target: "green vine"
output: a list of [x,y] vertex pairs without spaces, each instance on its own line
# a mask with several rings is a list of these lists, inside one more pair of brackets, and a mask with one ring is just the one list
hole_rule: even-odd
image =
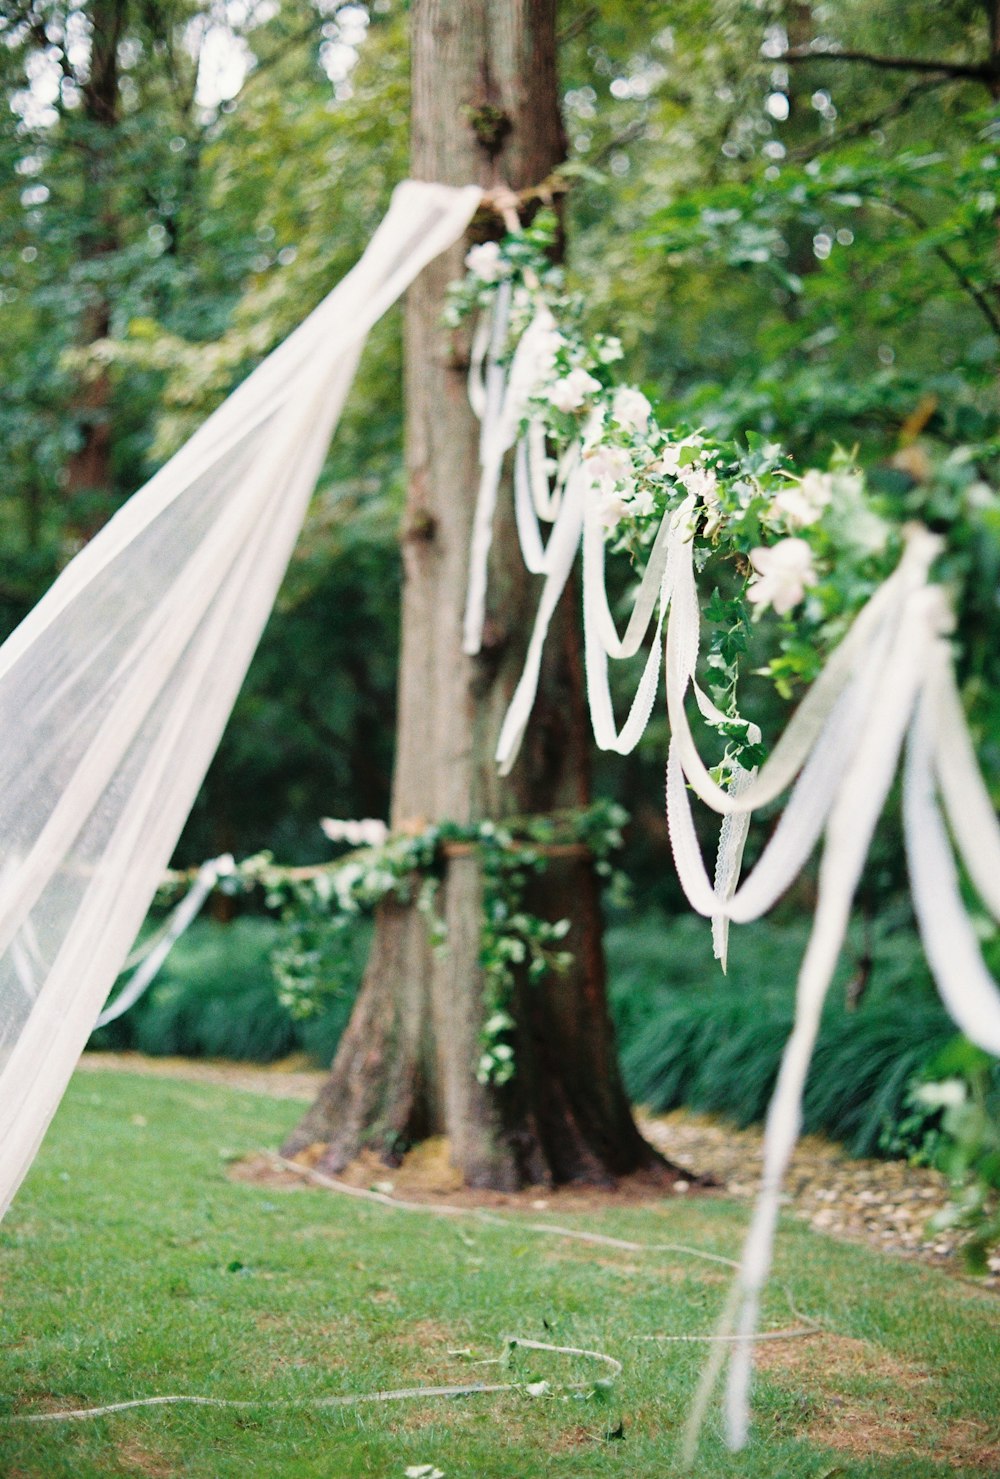
[[[347,992],[352,981],[345,936],[361,917],[389,898],[415,907],[424,915],[433,947],[447,949],[447,928],[436,904],[450,856],[465,848],[476,858],[483,887],[479,961],[483,979],[483,1018],[477,1076],[481,1083],[499,1086],[511,1081],[516,1071],[511,1009],[518,971],[533,985],[569,968],[574,957],[564,944],[571,928],[568,920],[545,921],[524,906],[530,878],[544,872],[555,849],[579,847],[593,859],[596,871],[620,889],[626,886],[610,860],[621,845],[627,813],[613,802],[599,801],[585,809],[496,822],[486,820],[465,826],[446,821],[414,833],[390,833],[378,844],[355,848],[332,862],[307,869],[281,866],[265,851],[241,862],[219,884],[232,894],[262,890],[266,907],[278,913],[283,931],[270,959],[280,1001],[299,1019],[317,1014],[331,997]],[[362,824],[340,824],[347,835]],[[182,881],[182,875],[172,875],[170,890]]]

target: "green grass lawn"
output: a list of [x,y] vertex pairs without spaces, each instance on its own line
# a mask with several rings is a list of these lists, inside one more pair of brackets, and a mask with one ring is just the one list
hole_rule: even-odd
[[[404,1475],[408,1465],[433,1464],[451,1479],[674,1475],[681,1428],[706,1346],[643,1343],[641,1334],[709,1332],[729,1278],[725,1268],[663,1252],[629,1252],[534,1236],[522,1228],[403,1213],[306,1187],[287,1189],[228,1180],[232,1158],[280,1140],[301,1107],[232,1089],[92,1072],[75,1080],[34,1169],[0,1229],[0,1474],[9,1479],[121,1475],[343,1479]],[[719,1441],[715,1414],[695,1471],[698,1476],[889,1479],[1000,1473],[1000,1305],[996,1297],[927,1269],[828,1240],[789,1220],[782,1229],[764,1324],[794,1325],[782,1286],[825,1333],[763,1348],[766,1368],[755,1382],[755,1430],[747,1453],[729,1456]],[[674,1241],[736,1255],[748,1209],[719,1198],[664,1203],[559,1219],[645,1243]],[[547,1393],[508,1392],[323,1410],[304,1405],[310,1398],[420,1385],[506,1380],[549,1382]],[[143,1409],[80,1423],[22,1424],[14,1415],[174,1392],[243,1399],[259,1405],[235,1410],[189,1407]],[[515,1350],[507,1367],[470,1363],[497,1355],[510,1335],[607,1352],[625,1367],[611,1389],[560,1392],[559,1382],[592,1382],[606,1373],[581,1358]]]

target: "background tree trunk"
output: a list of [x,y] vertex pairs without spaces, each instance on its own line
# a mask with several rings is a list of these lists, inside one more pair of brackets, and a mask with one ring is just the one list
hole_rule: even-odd
[[[429,1133],[447,1132],[453,1160],[469,1185],[509,1189],[531,1182],[600,1181],[662,1163],[637,1132],[620,1081],[607,1005],[598,887],[589,861],[554,859],[527,902],[542,918],[569,918],[573,968],[539,986],[519,985],[513,1004],[516,1074],[502,1089],[476,1082],[484,1004],[479,966],[480,880],[474,856],[451,859],[442,898],[449,939],[445,953],[430,952],[425,920],[413,909],[387,904],[379,915],[371,956],[356,1008],[320,1097],[285,1147],[291,1153],[321,1141],[325,1167],[338,1170],[367,1144],[390,1160]],[[472,659],[461,654],[461,631],[477,465],[478,428],[466,398],[468,335],[449,337],[440,324],[446,284],[461,274],[466,242],[433,263],[409,293],[406,324],[408,497],[403,537],[404,584],[397,753],[392,810],[394,828],[443,819],[465,822],[586,805],[589,789],[582,667],[574,613],[566,607],[552,629],[535,713],[519,763],[510,779],[499,780],[492,757],[501,720],[520,672],[539,587],[524,572],[509,504],[498,516],[490,575],[490,604],[482,654]],[[414,0],[412,19],[412,174],[420,179],[522,187],[542,181],[564,156],[556,77],[555,0]]]
[[[81,239],[81,258],[91,264],[116,250],[119,244],[114,209],[115,165],[120,103],[118,48],[126,26],[127,0],[93,0],[90,14],[92,33],[89,68],[81,84],[81,157],[86,183],[87,228]],[[67,462],[65,484],[75,535],[80,544],[87,542],[107,519],[112,485],[111,456],[111,382],[107,370],[101,367],[86,378],[72,407],[78,423],[79,444]],[[111,306],[107,289],[92,282],[81,316],[79,334],[81,346],[89,346],[110,334]]]

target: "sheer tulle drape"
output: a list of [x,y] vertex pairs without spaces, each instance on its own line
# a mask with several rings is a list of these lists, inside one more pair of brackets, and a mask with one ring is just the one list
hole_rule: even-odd
[[429,261],[461,235],[480,199],[480,191],[409,182],[396,190],[389,212],[358,265],[78,556],[0,651],[0,1092],[0,1210],[5,1209],[28,1166],[149,904],[218,742],[274,600],[369,329]]

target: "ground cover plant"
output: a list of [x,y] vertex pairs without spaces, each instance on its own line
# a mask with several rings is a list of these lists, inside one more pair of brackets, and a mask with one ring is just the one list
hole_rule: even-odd
[[[659,1113],[682,1105],[724,1115],[743,1126],[763,1118],[792,1016],[795,967],[805,942],[806,925],[760,921],[742,928],[734,939],[728,976],[723,977],[712,957],[711,936],[702,922],[688,915],[675,919],[649,908],[621,916],[606,938],[611,999],[626,1083],[634,1101]],[[371,936],[365,920],[337,934],[339,990],[324,997],[315,1017],[297,1018],[278,1000],[269,959],[281,932],[270,919],[247,916],[226,925],[199,919],[176,945],[152,989],[128,1013],[93,1036],[93,1047],[154,1054],[228,1058],[267,1063],[302,1050],[320,1067],[329,1063],[349,1014]],[[904,1154],[913,1148],[899,1139],[899,1125],[910,1116],[909,1087],[954,1035],[954,1027],[935,997],[917,940],[888,913],[873,942],[864,998],[857,1010],[846,1009],[847,990],[866,944],[857,930],[853,956],[845,959],[824,1022],[805,1100],[806,1129],[842,1141],[853,1155]]]
[[[4,1474],[49,1479],[111,1475],[391,1476],[425,1464],[455,1476],[659,1476],[673,1472],[680,1430],[706,1347],[690,1341],[663,1345],[641,1339],[653,1333],[695,1334],[710,1331],[729,1276],[726,1267],[669,1251],[620,1250],[530,1234],[525,1221],[556,1220],[541,1209],[511,1214],[509,1226],[385,1209],[311,1188],[231,1179],[234,1163],[287,1130],[301,1106],[209,1085],[93,1073],[76,1078],[37,1164],[0,1232],[0,1446]],[[826,1239],[791,1221],[783,1227],[764,1325],[774,1329],[818,1321],[821,1334],[767,1345],[756,1392],[758,1422],[749,1451],[734,1458],[710,1432],[699,1455],[696,1474],[894,1479],[997,1473],[999,1456],[996,1298],[936,1272]],[[559,1223],[647,1244],[672,1242],[731,1257],[739,1248],[746,1209],[721,1199],[676,1197],[638,1205],[593,1202],[585,1212],[559,1212]],[[248,1409],[152,1408],[75,1424],[22,1424],[24,1414],[179,1392],[248,1400]],[[516,1390],[449,1401],[427,1399],[322,1411],[304,1404],[315,1397],[468,1381],[524,1383]],[[624,1363],[617,1381],[592,1360],[514,1349],[506,1366],[470,1364],[500,1356],[511,1335],[607,1353]],[[561,1382],[583,1382],[578,1394],[559,1390]]]

